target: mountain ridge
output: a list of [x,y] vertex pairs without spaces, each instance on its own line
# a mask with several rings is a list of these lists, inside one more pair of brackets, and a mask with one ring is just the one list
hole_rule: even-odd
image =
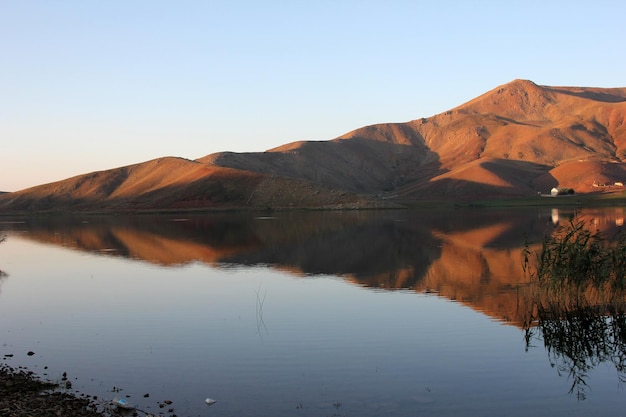
[[82,175],[0,196],[0,209],[26,210],[103,209],[129,210],[142,209],[278,207],[381,207],[417,200],[439,199],[450,200],[527,196],[549,191],[553,187],[570,187],[581,193],[598,191],[597,185],[626,181],[626,88],[568,87],[540,86],[531,81],[518,79],[495,88],[465,103],[437,115],[399,123],[380,123],[359,128],[327,141],[296,141],[262,152],[239,153],[218,152],[193,160],[174,157],[165,157],[137,164]]

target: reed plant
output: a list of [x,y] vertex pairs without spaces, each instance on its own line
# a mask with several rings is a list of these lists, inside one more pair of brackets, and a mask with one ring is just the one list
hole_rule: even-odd
[[533,254],[527,244],[525,253],[524,270],[529,273],[532,287],[532,316],[525,325],[525,336],[527,348],[531,347],[532,339],[541,339],[547,351],[551,364],[559,374],[566,374],[571,381],[570,393],[575,393],[580,400],[585,398],[588,378],[591,371],[601,363],[613,363],[620,383],[626,382],[626,237],[622,232],[608,238],[590,224],[575,217],[564,227],[557,228],[554,233],[544,238],[539,251]]
[[[552,283],[558,286],[566,285],[578,287],[591,285],[597,287],[607,284],[616,289],[624,289],[626,281],[626,234],[622,232],[610,237],[604,236],[598,229],[594,230],[590,224],[575,217],[564,227],[557,228],[553,234],[546,236],[543,240],[541,249],[537,255],[535,265],[535,270],[530,275],[539,283],[546,286]],[[524,269],[528,272],[532,254],[526,245]]]

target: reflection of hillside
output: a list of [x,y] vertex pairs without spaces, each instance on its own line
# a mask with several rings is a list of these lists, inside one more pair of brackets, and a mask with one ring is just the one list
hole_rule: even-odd
[[[532,314],[528,291],[528,281],[522,270],[524,241],[540,242],[545,233],[554,229],[554,212],[461,210],[440,213],[436,212],[389,211],[375,212],[278,212],[267,216],[255,214],[214,214],[174,218],[170,216],[91,216],[80,219],[65,217],[34,218],[15,226],[25,237],[39,241],[110,256],[119,256],[166,266],[200,262],[215,266],[262,265],[305,276],[319,274],[337,275],[364,287],[387,289],[409,289],[420,292],[435,292],[443,297],[463,303],[492,317],[521,325]],[[616,222],[615,212],[589,211],[584,214],[595,219],[597,225],[613,234]],[[558,221],[565,221],[570,214],[561,212]]]
[[[242,253],[223,259],[224,262],[239,264],[265,264],[274,265],[304,274],[328,274],[350,276],[362,285],[391,288],[412,287],[424,274],[432,260],[438,257],[437,241],[432,237],[427,228],[419,227],[412,223],[382,218],[378,218],[319,235],[310,235],[295,244],[288,242],[264,247],[255,252]],[[413,271],[404,281],[388,280],[388,276],[407,269]]]
[[[460,302],[497,319],[520,324],[528,313],[525,309],[526,305],[520,298],[524,296],[524,287],[527,281],[522,268],[524,256],[522,247],[504,250],[490,249],[472,245],[470,240],[463,240],[465,233],[446,235],[442,248],[441,257],[433,263],[423,281],[423,288],[417,289],[437,292],[441,296]],[[489,227],[485,232],[496,231]]]
[[[305,214],[283,213],[279,216],[263,216],[224,214],[175,218],[168,216],[115,216],[75,218],[67,217],[33,218],[13,228],[23,232],[22,236],[38,241],[90,252],[135,259],[163,265],[172,265],[199,262],[210,264],[238,263],[243,265],[264,264],[282,265],[297,270],[302,263],[299,252],[310,250],[313,254],[330,249],[331,256],[336,241],[351,234],[347,231],[371,220],[368,216],[358,212],[345,213],[321,213]],[[315,266],[321,257],[313,255],[311,269],[333,273],[333,269]],[[276,248],[296,248],[289,256],[271,254],[284,251]]]
[[[523,239],[528,239],[530,252],[540,251],[539,237],[553,230],[555,209],[549,218],[542,216],[537,219],[529,219],[526,223],[515,221],[513,215],[510,221],[504,221],[468,230],[451,230],[446,233],[434,230],[434,234],[442,241],[441,257],[434,261],[417,290],[422,291],[436,292],[441,296],[460,302],[499,320],[511,322],[519,326],[524,324],[535,312],[535,308],[528,277],[524,273],[522,267],[524,262]],[[587,221],[607,236],[613,236],[622,224],[623,212],[619,209],[613,210],[590,209],[577,213],[578,217]],[[561,211],[560,222],[565,223],[575,215],[574,211]],[[527,225],[525,230],[519,227],[523,224]]]
[[422,258],[429,260],[419,272],[410,267],[391,270],[384,274],[378,274],[366,280],[354,275],[352,280],[363,285],[382,288],[409,288],[419,292],[436,293],[440,296],[465,304],[496,319],[521,325],[530,313],[527,290],[528,279],[524,275],[523,267],[525,239],[539,241],[546,231],[553,230],[547,216],[524,212],[504,214],[495,212],[476,211],[468,213],[453,213],[430,224],[429,240],[438,246],[422,246],[423,250],[430,249]]
[[170,233],[178,227],[171,228],[168,224],[136,224],[131,223],[121,224],[114,222],[110,224],[90,221],[51,233],[51,230],[34,228],[29,230],[28,237],[41,242],[57,244],[69,248],[146,261],[166,266],[196,262],[215,263],[222,257],[230,253],[242,250],[246,245],[254,247],[254,242],[248,242],[237,244],[227,243],[225,238],[222,244],[210,244],[194,239],[187,239],[184,234]]

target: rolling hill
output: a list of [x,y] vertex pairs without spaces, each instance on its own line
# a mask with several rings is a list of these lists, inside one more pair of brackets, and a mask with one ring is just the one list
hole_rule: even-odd
[[538,85],[528,80],[514,80],[444,113],[403,123],[387,123],[363,127],[328,141],[303,141],[290,143],[264,152],[248,153],[219,152],[194,160],[166,157],[129,166],[91,173],[0,196],[0,208],[6,210],[83,210],[103,209],[126,210],[253,207],[380,207],[420,200],[460,200],[535,195],[539,192],[546,193],[553,187],[573,188],[578,193],[596,192],[606,189],[600,186],[626,181],[626,88],[551,87]]

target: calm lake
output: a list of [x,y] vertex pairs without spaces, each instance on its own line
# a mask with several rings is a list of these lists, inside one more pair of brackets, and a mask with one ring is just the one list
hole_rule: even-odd
[[[547,340],[544,325],[539,326],[533,286],[523,269],[525,241],[532,251],[539,250],[542,238],[569,219],[574,212],[544,208],[523,210],[293,212],[230,214],[0,218],[0,230],[6,237],[0,248],[0,361],[15,367],[23,366],[58,382],[65,371],[74,391],[97,396],[104,403],[123,396],[142,410],[165,416],[524,416],[623,416],[626,409],[626,327],[624,316],[568,317],[540,322],[560,326],[561,332]],[[610,236],[620,230],[625,212],[620,208],[582,210],[579,215]],[[218,401],[210,407],[204,403],[207,396]]]

